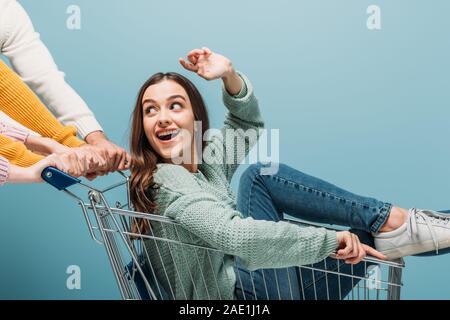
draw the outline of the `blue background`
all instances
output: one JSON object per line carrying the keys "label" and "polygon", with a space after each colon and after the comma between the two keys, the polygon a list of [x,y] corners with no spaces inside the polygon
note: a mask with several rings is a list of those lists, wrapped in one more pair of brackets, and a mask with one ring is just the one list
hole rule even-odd
{"label": "blue background", "polygon": [[[280,161],[358,193],[371,196],[406,207],[450,208],[449,136],[450,94],[448,78],[450,49],[448,38],[450,2],[444,0],[426,1],[422,0],[370,1],[361,0],[245,1],[232,0],[217,2],[198,0],[187,2],[176,1],[112,0],[21,0],[60,68],[67,74],[67,80],[89,104],[111,139],[121,145],[127,146],[130,113],[139,87],[153,73],[159,71],[182,71],[176,60],[193,48],[207,46],[231,58],[238,69],[244,71],[253,81],[268,128],[280,129]],[[0,298],[7,299],[117,299],[119,295],[104,249],[90,240],[80,209],[72,200],[45,185],[8,186],[1,189],[0,240]],[[450,299],[449,255],[429,258],[406,258],[403,298]],[[224,115],[218,82],[207,83],[193,75],[188,75],[199,87],[209,106],[213,127],[220,127]],[[73,31],[66,29],[66,8],[72,4],[80,5],[82,13],[82,30]],[[83,289],[70,291],[66,287],[66,267],[73,264],[81,266]],[[368,31],[366,9],[371,3],[381,6],[382,26],[381,31]]]}

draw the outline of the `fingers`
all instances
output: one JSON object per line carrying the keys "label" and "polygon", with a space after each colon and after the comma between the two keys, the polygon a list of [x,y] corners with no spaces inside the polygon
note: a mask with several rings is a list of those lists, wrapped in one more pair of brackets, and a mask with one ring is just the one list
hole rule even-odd
{"label": "fingers", "polygon": [[119,147],[108,141],[100,145],[92,145],[79,148],[75,148],[71,149],[67,152],[58,155],[61,162],[61,165],[67,173],[75,177],[85,176],[87,179],[92,180],[99,176],[104,175],[119,170],[127,170],[130,166],[131,158],[125,149]]}
{"label": "fingers", "polygon": [[343,249],[338,250],[337,255],[338,256],[342,259],[350,256],[350,255],[353,250],[353,239],[350,233],[348,232],[344,232],[342,233],[343,237]]}
{"label": "fingers", "polygon": [[130,169],[131,165],[131,155],[127,153],[126,154],[126,159],[125,166],[124,170],[126,170]]}
{"label": "fingers", "polygon": [[90,154],[88,149],[84,150],[79,149],[72,149],[68,152],[59,155],[60,160],[67,169],[67,173],[75,177],[85,176],[92,167],[96,165],[95,157]]}
{"label": "fingers", "polygon": [[69,166],[69,174],[75,177],[79,177],[82,176],[83,170],[83,165],[84,159],[80,156],[73,152],[70,153],[62,157],[63,161],[65,160],[67,165]]}
{"label": "fingers", "polygon": [[120,155],[117,149],[116,148],[112,148],[108,150],[108,163],[109,161],[108,171],[111,172],[116,171],[120,163]]}
{"label": "fingers", "polygon": [[55,163],[54,167],[55,167],[61,171],[67,174],[69,174],[69,170],[67,166],[66,167],[62,161],[58,161],[60,162]]}
{"label": "fingers", "polygon": [[195,49],[188,53],[187,57],[190,62],[195,65],[196,65],[201,56],[205,56],[206,58],[210,57],[213,53],[209,48],[205,47],[201,48],[203,49]]}
{"label": "fingers", "polygon": [[202,49],[207,57],[211,56],[213,53],[209,48],[205,47],[202,48]]}
{"label": "fingers", "polygon": [[43,181],[41,175],[43,170],[47,168],[48,167],[55,167],[60,170],[67,173],[68,169],[60,159],[55,155],[51,155],[47,157],[46,157],[30,167],[30,176],[28,176],[29,182],[34,182],[39,183]]}
{"label": "fingers", "polygon": [[[108,169],[109,172],[113,172],[119,170],[124,170],[127,168],[129,161],[129,156],[125,150],[119,147],[115,146],[113,147],[108,149],[108,160],[109,164]],[[127,163],[127,165],[124,164]]]}
{"label": "fingers", "polygon": [[61,160],[60,156],[56,155],[57,154],[53,154],[42,160],[42,163],[39,167],[41,173],[45,168],[50,167],[54,167],[63,172],[68,173],[69,171],[69,167]]}
{"label": "fingers", "polygon": [[194,49],[189,52],[187,56],[188,59],[191,63],[196,64],[200,56],[205,54],[205,51],[201,49]]}
{"label": "fingers", "polygon": [[179,61],[182,66],[187,70],[193,72],[197,72],[198,70],[198,66],[195,65],[187,62],[182,58],[180,58]]}
{"label": "fingers", "polygon": [[106,171],[106,173],[109,169],[110,164],[109,163],[108,159],[108,155],[106,151],[104,150],[98,150],[94,148],[93,150],[94,152],[100,159],[99,168],[98,166],[97,171]]}
{"label": "fingers", "polygon": [[[99,175],[120,170],[120,171],[129,169],[131,162],[131,157],[124,148],[119,147],[112,143],[108,142],[100,146],[93,146],[92,148],[94,152],[102,158],[102,161],[99,166],[95,169],[98,174]],[[102,172],[102,174],[99,173]]]}
{"label": "fingers", "polygon": [[126,156],[124,153],[120,156],[118,166],[117,165],[117,170],[121,171],[125,170],[125,163],[127,160],[126,161]]}
{"label": "fingers", "polygon": [[361,243],[358,243],[358,255],[353,258],[347,259],[346,258],[345,263],[350,264],[357,264],[363,260],[366,256],[366,252],[363,247]]}
{"label": "fingers", "polygon": [[345,260],[345,263],[350,264],[355,264],[359,263],[369,255],[381,260],[387,260],[387,257],[373,248],[367,245],[361,243],[357,235],[345,231],[343,232],[338,232],[338,237],[339,249],[336,255],[335,259]]}
{"label": "fingers", "polygon": [[355,234],[351,234],[352,237],[353,249],[351,256],[353,257],[357,257],[359,254],[360,244],[359,239]]}
{"label": "fingers", "polygon": [[365,258],[369,255],[376,258],[380,260],[388,260],[387,256],[384,255],[373,248],[367,245],[359,243],[360,249],[360,251],[358,256],[354,258],[348,259],[345,262],[349,264],[355,264],[359,263]]}
{"label": "fingers", "polygon": [[366,252],[359,239],[356,235],[349,232],[342,232],[340,240],[340,246],[344,248],[338,250],[336,257],[338,259],[345,260],[346,263],[351,264],[355,264],[359,262],[366,257]]}
{"label": "fingers", "polygon": [[130,156],[126,151],[122,149],[122,153],[121,160],[119,165],[118,170],[122,171],[124,170],[128,170],[130,166],[131,161],[131,157]]}
{"label": "fingers", "polygon": [[86,176],[86,178],[90,181],[92,181],[96,179],[98,175],[97,173],[88,173]]}
{"label": "fingers", "polygon": [[96,152],[92,152],[93,157],[94,155],[95,160],[91,169],[92,170],[98,171],[101,170],[106,170],[107,166],[108,165],[106,160],[103,159],[100,154]]}
{"label": "fingers", "polygon": [[189,62],[182,58],[179,59],[180,64],[186,69],[193,72],[198,72],[199,70],[199,66],[197,65],[199,61],[199,59],[203,56],[207,58],[211,56],[213,53],[209,48],[205,47],[201,48],[203,49],[196,49],[192,50],[188,53],[187,58]]}
{"label": "fingers", "polygon": [[366,253],[367,254],[381,260],[388,260],[388,257],[371,247],[367,245],[364,244],[362,245]]}

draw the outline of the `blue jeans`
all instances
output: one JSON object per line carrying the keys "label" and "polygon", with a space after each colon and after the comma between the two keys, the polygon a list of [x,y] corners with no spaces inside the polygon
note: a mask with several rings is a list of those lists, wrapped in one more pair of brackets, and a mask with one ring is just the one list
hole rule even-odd
{"label": "blue jeans", "polygon": [[[370,232],[378,232],[388,218],[392,205],[373,198],[361,196],[349,192],[327,182],[300,172],[286,165],[280,164],[278,172],[272,175],[262,175],[261,170],[265,165],[258,163],[249,167],[244,173],[240,180],[237,203],[237,209],[246,217],[251,217],[255,219],[273,221],[281,221],[284,213],[307,221],[351,227],[360,238],[361,242],[373,246],[373,239]],[[250,299],[256,294],[258,299],[340,299],[345,297],[356,284],[356,280],[331,274],[326,277],[323,272],[307,270],[300,270],[297,266],[281,270],[259,270],[251,273],[241,266],[237,260],[236,272],[238,280],[236,284],[236,295],[238,299]],[[328,258],[313,266],[322,269],[326,269],[359,276],[364,276],[369,263],[363,262],[352,266],[336,260]]]}

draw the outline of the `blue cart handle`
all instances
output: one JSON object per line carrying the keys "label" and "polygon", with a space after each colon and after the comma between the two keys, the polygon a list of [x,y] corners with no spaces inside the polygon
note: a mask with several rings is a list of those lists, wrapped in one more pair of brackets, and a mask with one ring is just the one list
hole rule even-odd
{"label": "blue cart handle", "polygon": [[51,185],[60,191],[64,190],[73,185],[81,183],[81,180],[67,174],[54,167],[48,167],[42,171],[41,176],[43,180]]}

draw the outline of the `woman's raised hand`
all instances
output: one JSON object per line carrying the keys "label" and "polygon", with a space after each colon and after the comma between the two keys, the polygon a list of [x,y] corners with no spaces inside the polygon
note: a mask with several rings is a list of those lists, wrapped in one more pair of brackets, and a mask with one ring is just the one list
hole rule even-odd
{"label": "woman's raised hand", "polygon": [[219,54],[213,52],[209,49],[205,47],[201,49],[195,49],[189,52],[187,56],[187,61],[183,58],[178,59],[180,63],[186,70],[197,73],[201,77],[207,80],[212,80],[221,79],[225,78],[234,72],[234,70],[231,61],[227,58]]}
{"label": "woman's raised hand", "polygon": [[351,233],[347,231],[337,232],[338,250],[336,254],[336,259],[343,260],[349,264],[356,264],[360,262],[368,255],[372,256],[381,260],[387,260],[386,256],[367,245],[361,243],[357,235]]}

